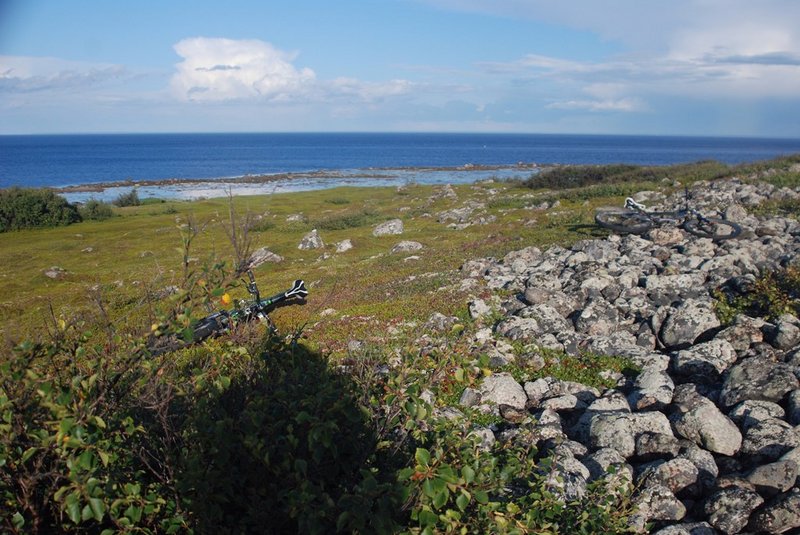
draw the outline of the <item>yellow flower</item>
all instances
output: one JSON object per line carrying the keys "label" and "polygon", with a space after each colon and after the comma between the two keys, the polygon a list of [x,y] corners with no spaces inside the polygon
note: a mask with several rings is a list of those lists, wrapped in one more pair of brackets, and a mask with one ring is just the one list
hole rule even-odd
{"label": "yellow flower", "polygon": [[231,304],[232,300],[231,296],[227,293],[226,293],[221,296],[221,301],[223,305],[227,306]]}

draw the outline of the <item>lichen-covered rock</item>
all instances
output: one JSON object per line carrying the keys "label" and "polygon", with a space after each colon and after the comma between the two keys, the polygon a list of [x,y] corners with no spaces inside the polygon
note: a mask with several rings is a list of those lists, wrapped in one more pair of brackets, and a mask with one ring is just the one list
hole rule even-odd
{"label": "lichen-covered rock", "polygon": [[662,370],[655,368],[645,368],[639,373],[634,382],[634,391],[627,397],[632,408],[636,410],[643,410],[662,409],[672,401],[673,393],[675,387],[674,383],[669,374]]}
{"label": "lichen-covered rock", "polygon": [[524,410],[527,402],[527,396],[521,385],[508,373],[496,373],[485,378],[479,390],[482,402],[497,405],[505,404],[520,410]]}
{"label": "lichen-covered rock", "polygon": [[667,348],[679,348],[691,345],[702,335],[720,326],[720,322],[715,313],[711,301],[706,299],[687,299],[675,308],[663,323],[660,333],[660,339]]}
{"label": "lichen-covered rock", "polygon": [[788,490],[794,486],[800,471],[797,463],[792,460],[780,460],[775,462],[759,466],[750,472],[747,476],[747,480],[754,485],[759,494],[771,496]]}
{"label": "lichen-covered rock", "polygon": [[316,228],[304,235],[298,246],[298,249],[303,250],[310,250],[323,248],[325,245]]}
{"label": "lichen-covered rock", "polygon": [[250,268],[254,268],[266,263],[279,263],[283,261],[283,257],[271,251],[266,247],[261,247],[252,253],[248,261],[248,265]]}
{"label": "lichen-covered rock", "polygon": [[636,442],[636,437],[640,434],[647,432],[653,432],[671,435],[672,431],[669,421],[665,415],[659,412],[647,412],[645,413],[603,413],[594,415],[591,419],[589,427],[589,437],[590,445],[594,448],[600,448],[609,447],[615,449],[626,458],[633,456],[635,452]]}
{"label": "lichen-covered rock", "polygon": [[705,502],[704,509],[710,524],[724,533],[729,534],[737,534],[747,526],[751,513],[764,502],[763,498],[754,491],[737,487],[728,487],[719,490]]}
{"label": "lichen-covered rock", "polygon": [[743,360],[731,367],[725,380],[720,396],[720,403],[726,407],[731,407],[744,400],[753,400],[780,401],[788,392],[800,388],[800,384],[791,367],[785,364],[772,361],[770,358],[752,357]]}
{"label": "lichen-covered rock", "polygon": [[637,479],[637,485],[646,487],[658,484],[669,488],[671,492],[676,494],[691,485],[694,485],[697,481],[699,473],[698,469],[690,460],[683,458],[677,458],[666,461],[657,461],[644,465],[640,469],[640,473]]}
{"label": "lichen-covered rock", "polygon": [[737,426],[725,415],[721,412],[713,402],[698,393],[694,385],[688,384],[677,387],[672,400],[678,410],[670,417],[676,433],[715,453],[732,456],[739,450],[742,444],[742,436]]}
{"label": "lichen-covered rock", "polygon": [[737,360],[736,352],[732,344],[726,340],[716,338],[707,342],[695,345],[690,348],[674,352],[671,357],[670,370],[676,374],[688,378],[693,382],[700,383],[710,383],[719,381],[722,373]]}
{"label": "lichen-covered rock", "polygon": [[753,515],[749,525],[749,529],[761,533],[778,534],[783,533],[787,533],[800,527],[800,490],[794,489],[789,493],[782,495],[775,500],[771,502]]}
{"label": "lichen-covered rock", "polygon": [[769,461],[778,459],[783,454],[796,447],[800,446],[800,433],[784,420],[773,418],[768,418],[757,422],[749,427],[744,436],[741,449],[741,453],[755,458]]}
{"label": "lichen-covered rock", "polygon": [[377,225],[372,232],[373,236],[378,237],[388,235],[397,235],[402,234],[404,230],[404,226],[402,220],[398,219],[393,219]]}

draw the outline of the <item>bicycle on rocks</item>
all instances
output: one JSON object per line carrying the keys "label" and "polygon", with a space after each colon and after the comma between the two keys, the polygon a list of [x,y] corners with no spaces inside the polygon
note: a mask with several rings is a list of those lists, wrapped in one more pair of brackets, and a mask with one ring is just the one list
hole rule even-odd
{"label": "bicycle on rocks", "polygon": [[705,216],[696,210],[687,206],[673,211],[648,211],[646,206],[629,197],[625,202],[624,209],[608,209],[599,211],[595,216],[596,223],[602,227],[620,233],[641,235],[658,226],[667,225],[677,226],[696,236],[719,241],[735,238],[742,232],[741,227],[736,223],[723,219]]}
{"label": "bicycle on rocks", "polygon": [[258,320],[267,325],[274,332],[275,328],[269,317],[269,313],[280,307],[304,302],[308,294],[303,280],[295,280],[292,287],[269,298],[261,298],[259,290],[252,271],[248,270],[249,283],[246,288],[253,298],[245,300],[240,300],[232,310],[220,310],[197,321],[193,328],[192,342],[200,342],[210,337],[219,335],[229,331],[233,326],[240,323]]}

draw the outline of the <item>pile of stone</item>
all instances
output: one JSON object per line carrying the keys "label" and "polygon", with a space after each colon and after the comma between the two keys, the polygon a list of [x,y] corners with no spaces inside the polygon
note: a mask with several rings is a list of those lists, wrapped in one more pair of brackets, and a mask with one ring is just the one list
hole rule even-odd
{"label": "pile of stone", "polygon": [[[734,218],[745,229],[739,239],[717,243],[690,235],[677,228],[655,229],[643,237],[629,235],[582,241],[568,249],[554,246],[545,251],[532,247],[511,253],[501,260],[485,259],[468,262],[462,268],[463,275],[515,295],[497,304],[476,299],[469,306],[474,318],[500,311],[503,319],[475,335],[477,351],[488,354],[496,372],[462,395],[461,406],[496,412],[508,422],[505,426],[480,430],[484,441],[534,441],[540,451],[548,451],[555,461],[553,486],[568,499],[584,494],[588,482],[605,475],[612,466],[620,486],[633,483],[638,511],[631,522],[640,532],[650,523],[659,534],[784,533],[800,529],[800,321],[792,314],[769,320],[740,315],[730,324],[722,325],[715,312],[714,291],[722,287],[746,291],[763,271],[791,264],[800,254],[800,223],[790,218],[752,216],[752,207],[770,199],[800,198],[796,190],[728,180],[695,185],[691,202],[707,214]],[[513,361],[525,360],[526,367],[543,366],[540,347],[576,354],[625,356],[642,369],[636,377],[611,376],[618,386],[603,391],[581,384],[549,378],[519,383],[502,368]],[[669,209],[683,202],[680,194],[652,208]],[[508,341],[516,341],[529,350],[515,352]],[[654,193],[642,193],[639,198],[659,198]]]}

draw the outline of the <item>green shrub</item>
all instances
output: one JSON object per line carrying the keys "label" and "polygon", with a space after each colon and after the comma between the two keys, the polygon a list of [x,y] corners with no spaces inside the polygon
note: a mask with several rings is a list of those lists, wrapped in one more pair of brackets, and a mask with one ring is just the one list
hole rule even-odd
{"label": "green shrub", "polygon": [[110,204],[100,201],[94,199],[90,199],[79,208],[79,212],[84,220],[106,220],[114,216],[113,210]]}
{"label": "green shrub", "polygon": [[55,194],[52,190],[13,187],[5,190],[0,190],[0,232],[28,228],[62,226],[81,221],[81,217],[76,207],[68,202],[62,197]]}
{"label": "green shrub", "polygon": [[784,314],[800,315],[800,265],[794,264],[781,269],[764,272],[745,288],[732,288],[728,285],[719,288],[714,292],[716,313],[723,324],[728,324],[739,314],[745,314],[752,317],[762,317],[772,321]]}
{"label": "green shrub", "polygon": [[140,199],[136,188],[134,188],[129,191],[130,192],[122,193],[111,202],[116,206],[121,207],[138,206],[142,204]]}
{"label": "green shrub", "polygon": [[711,180],[727,176],[730,172],[730,167],[715,161],[704,161],[695,163],[666,166],[640,166],[621,164],[599,165],[583,165],[559,166],[544,170],[540,173],[532,176],[523,183],[527,186],[533,188],[567,189],[600,184],[612,184],[628,182],[656,182],[666,179],[677,181],[683,183],[689,183],[701,180]]}
{"label": "green shrub", "polygon": [[323,219],[318,220],[314,225],[317,229],[330,231],[337,230],[341,230],[361,227],[373,224],[381,220],[381,216],[373,210],[366,209],[359,212],[349,213],[333,216]]}

